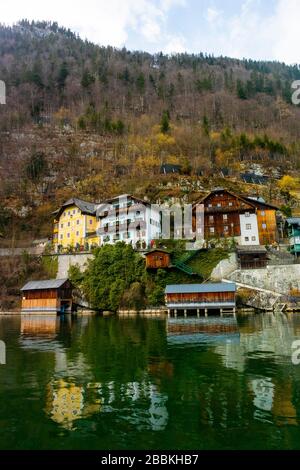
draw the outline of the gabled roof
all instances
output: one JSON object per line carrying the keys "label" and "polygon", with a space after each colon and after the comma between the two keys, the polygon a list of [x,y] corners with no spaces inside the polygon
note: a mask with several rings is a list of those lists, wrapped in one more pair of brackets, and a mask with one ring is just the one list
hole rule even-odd
{"label": "gabled roof", "polygon": [[287,218],[286,221],[289,225],[299,225],[300,227],[300,216],[299,218],[297,217],[290,217],[292,218]]}
{"label": "gabled roof", "polygon": [[236,292],[236,283],[205,283],[203,284],[197,284],[175,285],[168,285],[165,290],[165,294],[176,294],[197,293],[207,293],[230,292]]}
{"label": "gabled roof", "polygon": [[255,198],[243,196],[234,193],[229,190],[222,188],[217,188],[211,191],[211,192],[195,203],[193,205],[194,207],[198,204],[204,203],[210,196],[216,193],[225,192],[238,199],[242,202],[247,204],[254,208],[267,208],[275,210],[279,210],[277,207],[262,201],[262,199],[260,198]]}
{"label": "gabled roof", "polygon": [[51,279],[53,280],[35,281],[31,281],[26,284],[21,290],[21,291],[40,290],[54,289],[58,289],[64,285],[68,280],[69,279]]}
{"label": "gabled roof", "polygon": [[260,198],[256,199],[251,197],[243,197],[243,199],[250,203],[252,203],[255,207],[260,208],[267,208],[272,209],[278,211],[279,209],[279,208],[266,202],[261,200]]}
{"label": "gabled roof", "polygon": [[264,175],[258,175],[254,173],[244,173],[240,174],[240,176],[243,181],[248,184],[264,185],[268,182],[269,178],[268,176]]}
{"label": "gabled roof", "polygon": [[[204,203],[211,195],[222,192],[225,192],[236,198],[240,200],[244,203],[251,205],[251,201],[246,201],[244,197],[238,195],[226,189],[222,188],[215,188],[214,190],[210,191],[210,193],[206,195],[199,200],[194,203],[193,206],[194,207],[199,204]],[[252,203],[252,207],[254,207],[254,206]]]}
{"label": "gabled roof", "polygon": [[161,165],[160,169],[160,173],[163,174],[172,174],[172,173],[176,174],[180,173],[182,167],[179,165],[174,164],[170,164],[166,163],[166,164]]}
{"label": "gabled roof", "polygon": [[126,197],[128,201],[132,200],[140,205],[146,206],[150,206],[149,202],[136,197],[129,194],[122,194],[124,195],[117,196],[106,200],[101,203],[96,205],[96,211],[98,215],[103,211],[106,212],[107,210],[107,206],[109,206],[115,202],[124,200]]}
{"label": "gabled roof", "polygon": [[147,256],[153,253],[159,252],[162,253],[169,254],[170,256],[170,252],[166,250],[162,249],[158,249],[160,248],[157,249],[153,249],[145,253],[145,256]]}
{"label": "gabled roof", "polygon": [[73,206],[73,205],[79,208],[83,214],[94,215],[95,215],[97,207],[97,204],[82,200],[78,198],[71,198],[62,205],[60,209],[59,209],[53,213],[59,217],[64,210],[68,207]]}

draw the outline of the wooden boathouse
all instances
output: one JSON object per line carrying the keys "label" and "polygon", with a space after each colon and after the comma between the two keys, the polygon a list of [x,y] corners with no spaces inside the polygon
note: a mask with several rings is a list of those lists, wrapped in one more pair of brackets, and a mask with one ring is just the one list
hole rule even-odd
{"label": "wooden boathouse", "polygon": [[72,296],[73,286],[68,279],[53,279],[55,280],[34,281],[30,281],[21,289],[22,295],[22,313],[41,314],[41,313],[50,314],[56,314],[71,313],[73,305]]}
{"label": "wooden boathouse", "polygon": [[235,314],[236,304],[236,283],[205,283],[203,284],[169,285],[166,287],[165,294],[165,300],[168,311],[170,317],[173,313],[176,318],[179,313],[184,313],[184,316],[195,314],[199,315],[204,313],[205,315],[218,313],[222,316],[225,314]]}

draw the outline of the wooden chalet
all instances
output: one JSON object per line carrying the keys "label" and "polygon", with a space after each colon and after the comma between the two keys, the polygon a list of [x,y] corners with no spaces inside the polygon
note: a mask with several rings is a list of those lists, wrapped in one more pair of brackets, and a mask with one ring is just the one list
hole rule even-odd
{"label": "wooden chalet", "polygon": [[263,246],[257,245],[259,246],[238,246],[236,250],[237,254],[238,264],[240,269],[261,269],[266,267],[268,260],[268,256],[266,248]]}
{"label": "wooden chalet", "polygon": [[72,295],[73,287],[71,283],[68,279],[53,279],[55,280],[35,281],[30,281],[21,289],[22,295],[22,313],[26,313],[39,314],[44,313],[48,314],[71,313],[73,306]]}
{"label": "wooden chalet", "polygon": [[150,251],[145,254],[146,262],[146,268],[149,269],[166,269],[170,267],[171,267],[171,255],[168,251],[161,249],[155,249]]}
{"label": "wooden chalet", "polygon": [[204,205],[204,236],[205,240],[222,238],[235,238],[240,245],[263,245],[276,243],[277,237],[277,229],[276,212],[278,208],[266,203],[260,198],[253,198],[240,196],[222,188],[217,188],[200,200],[195,203],[193,207],[193,229],[198,235],[203,233],[203,228],[198,224],[203,222],[201,217],[199,222],[197,219],[197,206]]}
{"label": "wooden chalet", "polygon": [[166,287],[165,294],[165,301],[170,314],[173,312],[176,317],[179,311],[183,311],[186,317],[188,313],[193,313],[197,312],[198,317],[200,315],[200,311],[204,311],[206,317],[208,315],[208,311],[219,311],[220,314],[227,313],[234,314],[236,305],[236,283],[205,283],[203,284],[169,285]]}

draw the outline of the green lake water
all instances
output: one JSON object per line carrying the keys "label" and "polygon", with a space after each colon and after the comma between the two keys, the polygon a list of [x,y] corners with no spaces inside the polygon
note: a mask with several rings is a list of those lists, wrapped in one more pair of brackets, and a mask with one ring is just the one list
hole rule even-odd
{"label": "green lake water", "polygon": [[0,449],[97,449],[101,450],[130,449],[178,449],[182,450],[223,449],[300,449],[300,366],[292,365],[292,341],[300,339],[300,315],[259,314],[235,319],[208,318],[192,319],[93,317],[64,318],[0,316],[0,339],[6,343],[6,365],[0,365]]}

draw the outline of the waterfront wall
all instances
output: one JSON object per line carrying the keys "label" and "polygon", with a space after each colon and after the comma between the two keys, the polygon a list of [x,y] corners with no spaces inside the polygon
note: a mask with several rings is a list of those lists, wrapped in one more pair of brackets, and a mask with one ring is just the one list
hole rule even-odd
{"label": "waterfront wall", "polygon": [[58,266],[57,279],[60,279],[67,278],[69,269],[72,266],[78,265],[83,271],[88,260],[92,258],[93,256],[92,254],[84,253],[80,254],[80,253],[77,254],[59,254],[58,257]]}
{"label": "waterfront wall", "polygon": [[232,273],[238,269],[237,258],[236,254],[235,253],[231,253],[229,257],[229,258],[222,260],[215,268],[212,272],[211,276],[211,280],[214,281],[220,281],[224,278],[226,278],[232,274]]}
{"label": "waterfront wall", "polygon": [[285,295],[289,294],[291,289],[300,289],[300,265],[282,265],[280,266],[269,266],[264,269],[244,270],[238,270],[232,273],[229,277],[230,280],[257,288],[268,290]]}

